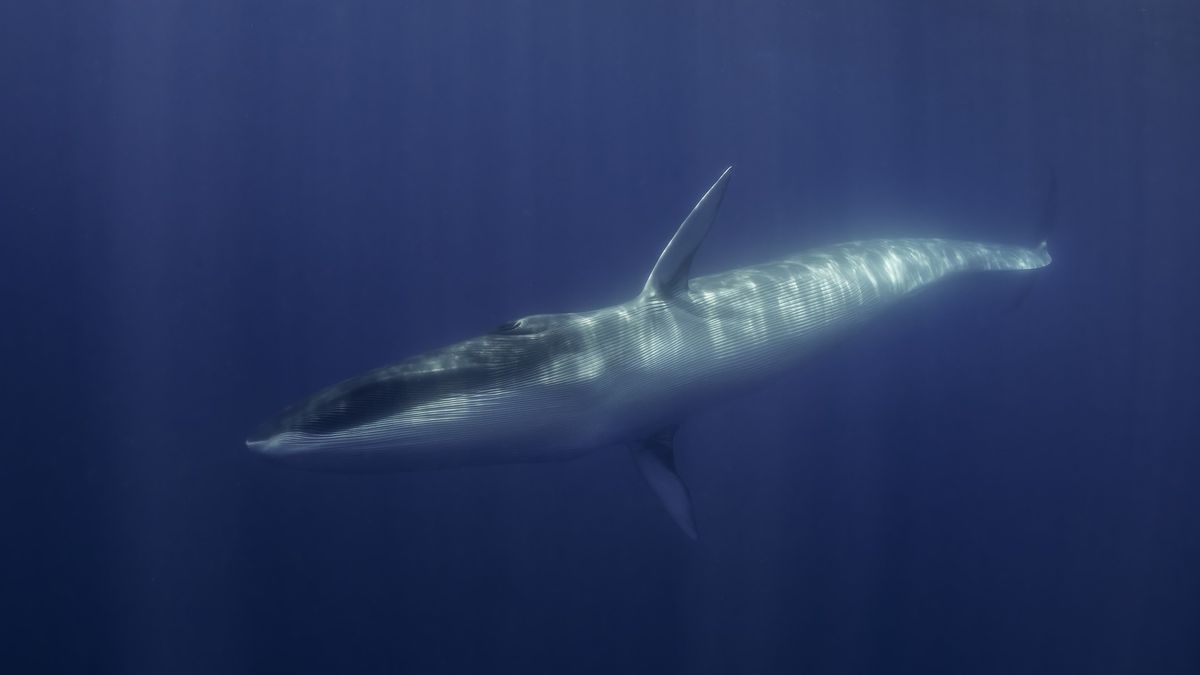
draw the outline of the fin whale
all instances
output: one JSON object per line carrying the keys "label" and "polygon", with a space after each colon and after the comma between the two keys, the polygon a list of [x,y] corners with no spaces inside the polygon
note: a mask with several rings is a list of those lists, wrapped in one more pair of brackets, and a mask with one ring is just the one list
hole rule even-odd
{"label": "fin whale", "polygon": [[731,175],[730,166],[701,198],[661,253],[640,294],[625,303],[589,311],[528,316],[503,325],[486,334],[379,368],[329,387],[270,419],[245,440],[249,449],[277,460],[327,470],[384,471],[567,459],[601,446],[627,444],[644,478],[686,535],[697,537],[688,490],[674,468],[674,438],[677,427],[693,411],[739,387],[751,385],[804,358],[822,344],[926,286],[963,272],[1032,270],[1051,263],[1046,246],[1024,247],[930,238],[868,240],[828,246],[757,265],[701,277],[691,276],[691,264],[717,214]]}

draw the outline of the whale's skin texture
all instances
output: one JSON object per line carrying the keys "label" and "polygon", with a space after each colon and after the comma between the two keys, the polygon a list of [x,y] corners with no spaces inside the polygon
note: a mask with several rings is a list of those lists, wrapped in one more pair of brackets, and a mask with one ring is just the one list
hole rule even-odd
{"label": "whale's skin texture", "polygon": [[326,470],[381,471],[567,459],[597,447],[639,440],[678,423],[692,410],[779,373],[884,308],[946,278],[966,272],[1035,270],[1051,263],[1044,245],[1034,248],[929,238],[869,240],[828,246],[770,262],[689,280],[679,292],[665,296],[650,287],[630,302],[591,311],[526,317],[481,336],[423,354],[339,383],[284,411],[247,440],[249,447],[271,457]]}

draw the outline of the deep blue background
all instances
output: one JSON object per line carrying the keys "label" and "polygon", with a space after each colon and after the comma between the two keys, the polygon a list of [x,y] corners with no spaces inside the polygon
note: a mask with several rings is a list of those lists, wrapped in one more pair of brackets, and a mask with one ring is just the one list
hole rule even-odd
{"label": "deep blue background", "polygon": [[[1200,372],[1196,253],[1200,248],[1200,9],[1182,2],[496,2],[39,0],[0,7],[0,276],[3,296],[0,495],[0,667],[4,672],[237,673],[780,673],[784,672],[1185,673],[1200,672]],[[247,430],[281,406],[339,378],[532,312],[577,310],[623,300],[635,293],[675,225],[727,163],[738,167],[721,216],[697,264],[705,273],[840,239],[896,233],[1027,242],[1049,173],[1059,175],[1060,205],[1051,266],[1015,310],[1012,278],[965,279],[929,293],[766,388],[690,420],[679,435],[681,471],[690,483],[703,538],[693,545],[676,531],[621,449],[604,449],[576,462],[380,476],[306,474],[258,461],[241,446]]]}

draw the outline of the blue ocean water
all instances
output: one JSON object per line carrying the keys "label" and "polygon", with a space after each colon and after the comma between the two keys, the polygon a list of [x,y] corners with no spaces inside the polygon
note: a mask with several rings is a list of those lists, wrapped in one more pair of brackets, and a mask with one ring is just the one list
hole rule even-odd
{"label": "blue ocean water", "polygon": [[[8,673],[1200,673],[1200,372],[1196,253],[1200,248],[1200,8],[1189,2],[514,2],[51,0],[0,6],[0,264],[4,303],[0,500],[0,669]],[[730,163],[736,176],[697,266],[703,274],[841,240],[899,234],[1027,243],[1051,174],[1059,184],[1053,263],[1018,304],[1012,278],[962,279],[931,291],[766,386],[692,418],[679,433],[678,467],[690,485],[702,536],[695,544],[678,533],[621,448],[604,448],[574,462],[366,476],[307,473],[265,463],[244,449],[245,434],[278,408],[338,379],[531,313],[577,310],[621,301],[636,293],[666,240],[704,189]]]}

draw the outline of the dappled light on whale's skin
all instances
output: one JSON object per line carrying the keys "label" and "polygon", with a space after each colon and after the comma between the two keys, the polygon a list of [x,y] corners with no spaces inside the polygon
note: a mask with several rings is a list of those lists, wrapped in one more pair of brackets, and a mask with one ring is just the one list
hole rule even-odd
{"label": "dappled light on whale's skin", "polygon": [[685,532],[696,533],[686,492],[673,467],[673,431],[691,410],[790,366],[827,340],[873,316],[878,310],[948,276],[969,272],[1032,270],[1050,264],[1045,245],[1029,248],[940,239],[879,239],[828,246],[771,262],[690,279],[690,264],[715,213],[730,174],[727,170],[695,207],[661,255],[642,293],[626,303],[586,312],[531,316],[504,324],[485,334],[341,382],[284,411],[247,440],[247,447],[266,456],[324,469],[362,471],[400,470],[565,459],[606,444],[629,443],[646,478]]}

